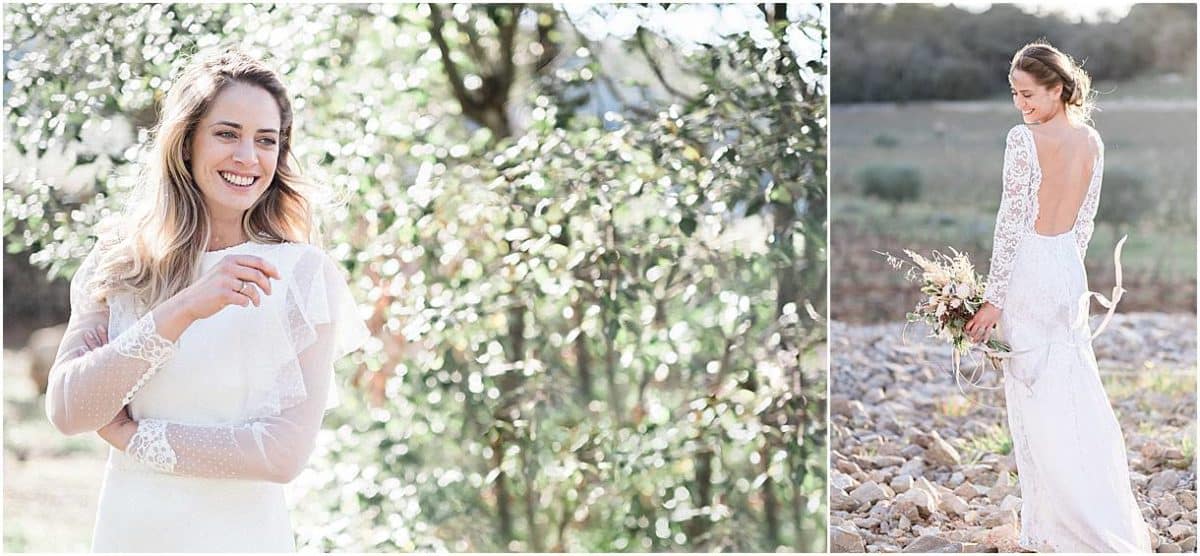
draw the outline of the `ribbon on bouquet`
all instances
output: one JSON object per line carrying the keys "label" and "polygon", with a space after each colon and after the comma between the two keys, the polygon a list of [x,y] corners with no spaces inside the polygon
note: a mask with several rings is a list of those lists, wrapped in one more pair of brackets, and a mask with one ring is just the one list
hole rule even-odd
{"label": "ribbon on bouquet", "polygon": [[[1093,297],[1108,310],[1100,324],[1090,335],[1089,342],[1100,334],[1106,328],[1115,312],[1115,308],[1127,290],[1123,288],[1123,272],[1121,262],[1121,257],[1127,234],[1119,240],[1114,249],[1115,284],[1112,290],[1111,298],[1097,292],[1089,291],[1082,294],[1078,302],[1077,317],[1072,327],[1076,328],[1086,326],[1089,315],[1089,303]],[[1016,356],[1048,348],[1054,344],[1076,345],[1072,343],[1056,342],[1047,342],[1039,345],[1017,351],[999,351],[982,344],[972,348],[967,353],[976,350],[983,354],[972,376],[982,377],[988,359],[993,360],[999,363]],[[960,392],[966,395],[963,386],[961,368],[961,354],[955,349],[952,357],[953,373]],[[968,379],[966,384],[980,389],[995,390],[1001,387],[987,387]],[[1032,381],[1017,377],[1028,387],[1032,387]]]}

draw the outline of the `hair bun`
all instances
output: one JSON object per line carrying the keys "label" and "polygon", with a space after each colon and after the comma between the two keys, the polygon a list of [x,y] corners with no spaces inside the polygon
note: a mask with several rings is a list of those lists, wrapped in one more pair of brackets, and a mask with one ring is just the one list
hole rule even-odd
{"label": "hair bun", "polygon": [[1095,109],[1091,78],[1079,63],[1043,39],[1039,39],[1024,46],[1015,54],[1010,65],[1010,75],[1017,70],[1028,73],[1040,86],[1051,88],[1057,85],[1061,86],[1060,100],[1068,109],[1068,116],[1073,120],[1085,122],[1090,121],[1090,114]]}
{"label": "hair bun", "polygon": [[1082,104],[1079,86],[1077,86],[1078,72],[1077,68],[1071,68],[1068,75],[1063,76],[1063,100],[1068,104],[1078,106]]}

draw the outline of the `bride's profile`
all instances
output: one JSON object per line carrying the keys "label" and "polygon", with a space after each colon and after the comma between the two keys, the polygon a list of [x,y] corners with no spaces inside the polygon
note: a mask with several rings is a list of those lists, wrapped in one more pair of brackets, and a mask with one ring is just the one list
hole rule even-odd
{"label": "bride's profile", "polygon": [[1012,59],[1009,74],[1013,102],[1024,120],[1008,132],[1004,157],[1002,195],[996,226],[984,305],[965,327],[974,341],[987,341],[996,324],[1014,352],[1005,367],[1004,390],[1022,499],[1020,547],[1041,552],[1150,552],[1150,535],[1132,491],[1124,438],[1100,380],[1087,319],[1087,278],[1083,261],[1092,233],[1100,196],[1105,147],[1097,131],[1089,125],[1093,101],[1089,75],[1070,57],[1042,40],[1022,47]]}
{"label": "bride's profile", "polygon": [[144,198],[100,237],[71,281],[71,316],[51,372],[45,407],[52,424],[65,435],[97,431],[111,446],[100,497],[91,549],[104,552],[294,551],[296,547],[282,487],[306,467],[331,393],[334,361],[360,346],[368,334],[339,266],[315,245],[314,221],[301,178],[290,162],[293,115],[289,95],[277,74],[258,59],[229,48],[196,56],[173,84],[165,98],[150,153],[136,186]]}

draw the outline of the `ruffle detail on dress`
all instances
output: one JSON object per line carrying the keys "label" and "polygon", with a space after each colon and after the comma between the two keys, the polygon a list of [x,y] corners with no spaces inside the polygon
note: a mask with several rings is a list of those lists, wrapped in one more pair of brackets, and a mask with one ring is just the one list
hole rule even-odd
{"label": "ruffle detail on dress", "polygon": [[[265,350],[263,363],[253,365],[264,370],[264,375],[253,376],[246,403],[248,414],[257,417],[274,416],[306,400],[308,395],[300,359],[306,349],[317,343],[319,327],[330,326],[334,335],[333,362],[361,346],[371,334],[358,313],[357,305],[339,267],[326,255],[314,247],[303,246],[298,250],[299,254],[290,270],[279,264],[282,280],[275,282],[274,287],[283,286],[282,291],[275,290],[269,298],[281,297],[264,327],[254,332],[268,346],[283,346],[277,350]],[[336,379],[331,386],[326,409],[337,405]],[[259,309],[266,309],[269,303],[265,302]]]}

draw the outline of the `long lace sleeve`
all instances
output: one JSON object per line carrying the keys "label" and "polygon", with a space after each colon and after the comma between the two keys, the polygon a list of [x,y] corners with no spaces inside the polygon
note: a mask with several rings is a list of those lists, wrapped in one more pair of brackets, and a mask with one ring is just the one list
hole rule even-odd
{"label": "long lace sleeve", "polygon": [[1036,164],[1031,159],[1032,153],[1027,142],[1029,139],[1023,126],[1016,126],[1008,132],[1003,167],[1003,191],[995,226],[991,259],[984,299],[999,308],[1003,308],[1014,258],[1032,207],[1028,195],[1030,180]]}
{"label": "long lace sleeve", "polygon": [[93,299],[90,283],[100,259],[100,246],[90,253],[73,278],[70,289],[71,313],[65,333],[49,375],[46,399],[46,412],[53,425],[64,434],[75,434],[97,430],[109,422],[135,395],[173,355],[176,345],[158,334],[153,314],[149,312],[127,330],[100,348],[89,351],[85,342],[85,334],[101,327],[107,329],[109,322],[109,309],[107,303]]}
{"label": "long lace sleeve", "polygon": [[1088,191],[1080,208],[1073,229],[1081,257],[1084,257],[1094,230],[1094,220],[1098,210],[1099,200],[1104,167],[1104,145],[1098,134],[1093,129],[1092,133],[1097,145],[1097,157]]}
{"label": "long lace sleeve", "polygon": [[[291,323],[291,336],[297,339],[298,352],[293,352],[268,395],[252,397],[263,399],[250,404],[267,412],[266,416],[235,423],[215,425],[199,425],[148,418],[138,421],[138,428],[126,448],[127,455],[161,472],[198,477],[260,480],[288,483],[302,471],[315,445],[332,385],[334,361],[362,344],[369,335],[346,284],[337,273],[333,263],[321,254],[319,258],[309,258],[313,265],[302,265],[296,272],[304,276],[303,285],[288,288],[288,319]],[[315,276],[311,276],[305,266],[315,267]],[[295,377],[290,373],[294,362],[297,372]]]}

